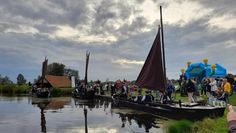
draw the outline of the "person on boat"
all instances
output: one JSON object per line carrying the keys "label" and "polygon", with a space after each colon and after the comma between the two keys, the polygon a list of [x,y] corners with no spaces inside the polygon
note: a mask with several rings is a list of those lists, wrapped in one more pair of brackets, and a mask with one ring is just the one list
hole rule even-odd
{"label": "person on boat", "polygon": [[115,84],[112,84],[111,87],[111,95],[112,97],[115,93]]}
{"label": "person on boat", "polygon": [[134,100],[135,102],[140,103],[142,102],[142,99],[143,97],[141,92],[143,91],[140,89],[138,89],[138,94]]}
{"label": "person on boat", "polygon": [[142,102],[152,102],[153,101],[153,97],[151,95],[151,91],[147,90],[146,92],[145,90],[146,94],[142,97]]}
{"label": "person on boat", "polygon": [[210,82],[211,82],[210,78],[207,78],[207,83],[206,90],[207,88],[208,97],[211,93],[211,87]]}
{"label": "person on boat", "polygon": [[165,91],[161,92],[160,93],[161,96],[160,97],[160,102],[166,104],[169,100],[170,102],[170,100],[167,95]]}
{"label": "person on boat", "polygon": [[166,93],[168,97],[170,100],[171,102],[172,100],[172,93],[175,92],[175,88],[171,80],[167,80],[166,91]]}
{"label": "person on boat", "polygon": [[206,77],[203,77],[202,81],[201,82],[202,86],[201,91],[201,95],[206,95],[207,85],[207,81]]}
{"label": "person on boat", "polygon": [[36,94],[37,92],[37,86],[35,85],[33,85],[31,92],[32,90],[32,94]]}
{"label": "person on boat", "polygon": [[195,81],[192,79],[188,79],[187,86],[186,85],[187,89],[187,93],[189,102],[192,103],[193,102],[194,103],[195,102],[193,98],[193,93],[195,90]]}
{"label": "person on boat", "polygon": [[127,99],[128,95],[128,88],[127,83],[123,82],[121,88],[121,90],[120,97],[125,98]]}
{"label": "person on boat", "polygon": [[209,84],[211,87],[211,94],[214,98],[216,96],[216,92],[218,88],[217,87],[217,82],[213,76],[211,79],[211,82]]}
{"label": "person on boat", "polygon": [[232,105],[230,105],[229,108],[229,112],[227,113],[227,117],[228,129],[228,133],[236,133],[236,113],[233,109]]}
{"label": "person on boat", "polygon": [[187,84],[187,78],[185,76],[183,77],[182,78],[180,89],[181,88],[180,90],[181,96],[185,96],[187,93],[187,88],[186,90],[187,86],[186,88]]}

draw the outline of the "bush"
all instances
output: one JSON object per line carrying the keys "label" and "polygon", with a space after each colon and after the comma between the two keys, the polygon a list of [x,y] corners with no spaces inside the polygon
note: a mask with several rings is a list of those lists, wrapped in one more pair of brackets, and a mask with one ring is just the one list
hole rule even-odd
{"label": "bush", "polygon": [[215,122],[213,119],[207,118],[202,121],[198,121],[194,123],[193,127],[194,133],[213,133],[214,126],[214,122]]}
{"label": "bush", "polygon": [[167,127],[167,133],[191,133],[192,131],[192,122],[187,120],[182,120],[178,121],[169,123],[169,125]]}
{"label": "bush", "polygon": [[73,89],[71,88],[53,88],[51,92],[51,96],[53,97],[66,96],[70,96],[72,92]]}
{"label": "bush", "polygon": [[9,95],[22,94],[28,94],[30,90],[29,86],[25,84],[23,85],[9,84],[1,84],[0,87],[0,93]]}

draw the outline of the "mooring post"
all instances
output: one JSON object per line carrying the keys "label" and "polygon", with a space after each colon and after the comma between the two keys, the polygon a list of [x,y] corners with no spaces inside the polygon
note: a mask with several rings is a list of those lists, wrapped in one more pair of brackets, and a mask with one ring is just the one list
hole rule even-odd
{"label": "mooring post", "polygon": [[85,133],[88,133],[87,124],[87,110],[88,109],[84,108],[84,112],[85,120]]}

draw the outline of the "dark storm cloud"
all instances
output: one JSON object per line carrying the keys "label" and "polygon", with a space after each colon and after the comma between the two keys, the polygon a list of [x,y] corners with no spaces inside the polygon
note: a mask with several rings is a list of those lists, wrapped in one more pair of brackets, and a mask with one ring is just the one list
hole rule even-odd
{"label": "dark storm cloud", "polygon": [[7,11],[7,14],[11,14],[9,15],[24,17],[22,18],[33,20],[41,20],[45,23],[50,24],[68,24],[72,26],[76,26],[79,23],[86,23],[88,11],[89,11],[87,6],[86,1],[81,0],[77,1],[70,1],[72,0],[62,1],[57,0],[55,1],[51,1],[43,0],[39,2],[38,0],[24,1],[26,0],[18,0],[17,2],[14,0],[4,0],[2,1],[1,2],[1,6],[3,11]]}

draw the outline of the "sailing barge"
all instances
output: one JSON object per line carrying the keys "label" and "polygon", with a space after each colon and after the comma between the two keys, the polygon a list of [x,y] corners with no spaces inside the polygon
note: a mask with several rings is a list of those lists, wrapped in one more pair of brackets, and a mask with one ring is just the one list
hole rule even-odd
{"label": "sailing barge", "polygon": [[73,90],[72,95],[75,99],[76,98],[84,100],[93,100],[95,96],[95,91],[89,88],[88,83],[87,75],[89,60],[90,53],[88,51],[86,54],[86,63],[85,72],[85,76],[84,81],[80,85],[76,87],[74,91]]}
{"label": "sailing barge", "polygon": [[[144,102],[138,103],[131,100],[124,99],[120,97],[114,95],[113,100],[113,105],[115,106],[124,107],[128,107],[134,109],[140,110],[158,115],[174,119],[182,119],[184,118],[192,120],[201,119],[205,117],[219,117],[224,115],[224,113],[225,107],[220,107],[195,103],[190,104],[186,105],[182,103],[180,102],[182,101],[176,102],[174,102],[166,104],[160,102],[158,103],[150,103]],[[150,51],[142,69],[136,81],[136,85],[140,87],[141,88],[147,88],[153,90],[158,90],[165,93],[166,81],[165,56],[164,46],[164,42],[162,18],[162,11],[160,6],[160,13],[161,27],[158,28],[158,32]]]}
{"label": "sailing barge", "polygon": [[46,83],[47,81],[45,79],[47,73],[47,69],[48,59],[47,60],[45,56],[45,59],[43,63],[42,64],[42,75],[38,81],[33,85],[32,92],[32,96],[35,97],[42,98],[46,98],[50,97],[50,92],[49,88],[48,83]]}

